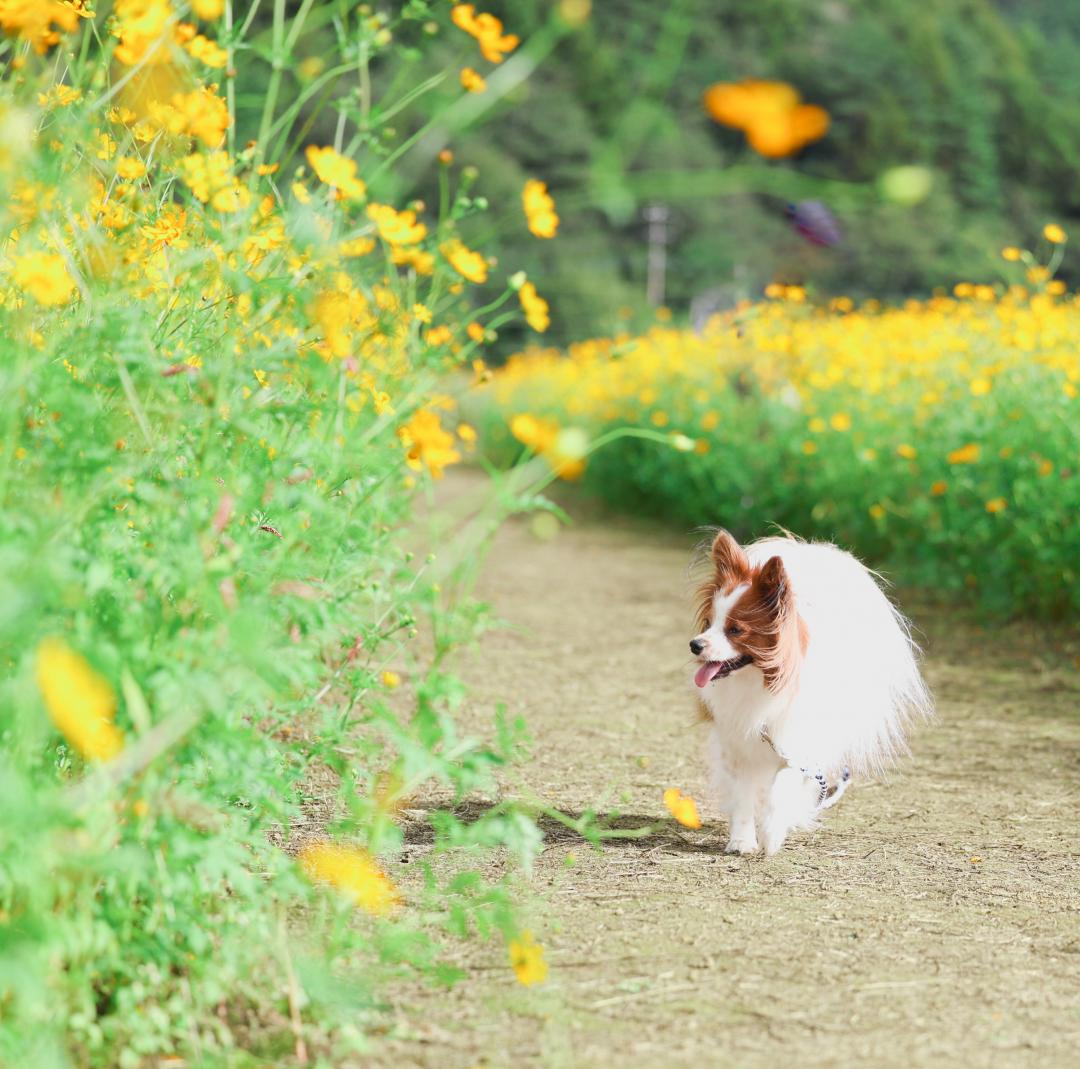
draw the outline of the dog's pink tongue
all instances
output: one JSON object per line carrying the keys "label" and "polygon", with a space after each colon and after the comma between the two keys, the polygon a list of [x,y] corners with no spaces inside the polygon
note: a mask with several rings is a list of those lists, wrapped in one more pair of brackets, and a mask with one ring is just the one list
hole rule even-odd
{"label": "dog's pink tongue", "polygon": [[697,687],[702,688],[712,681],[719,673],[722,666],[722,662],[707,662],[700,667],[695,674],[694,680]]}

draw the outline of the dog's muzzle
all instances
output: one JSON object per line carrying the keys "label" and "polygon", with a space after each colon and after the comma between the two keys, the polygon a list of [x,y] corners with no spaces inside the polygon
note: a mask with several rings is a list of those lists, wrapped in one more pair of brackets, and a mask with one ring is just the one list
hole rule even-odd
{"label": "dog's muzzle", "polygon": [[737,657],[722,661],[710,661],[701,665],[695,674],[694,679],[695,685],[699,688],[703,688],[716,679],[725,678],[734,672],[752,663],[752,658],[745,653]]}

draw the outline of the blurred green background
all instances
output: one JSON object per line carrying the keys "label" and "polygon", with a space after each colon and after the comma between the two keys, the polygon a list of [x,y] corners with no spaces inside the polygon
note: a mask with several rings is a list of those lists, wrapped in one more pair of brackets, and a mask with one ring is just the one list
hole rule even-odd
{"label": "blurred green background", "polygon": [[[806,283],[816,294],[897,299],[966,280],[992,282],[1001,279],[1000,247],[1033,240],[1048,219],[1064,224],[1080,212],[1080,109],[1080,5],[1048,0],[944,0],[935,4],[847,0],[602,0],[581,20],[582,0],[521,0],[484,4],[526,43],[496,74],[512,83],[522,67],[537,63],[535,73],[506,92],[470,97],[457,109],[458,127],[432,142],[481,172],[476,188],[504,210],[478,217],[471,236],[478,245],[497,247],[505,263],[523,266],[552,303],[551,344],[638,327],[651,316],[645,299],[650,208],[659,211],[667,264],[662,301],[682,318],[695,306],[723,307],[773,281]],[[702,109],[701,94],[712,83],[751,77],[787,81],[830,113],[833,123],[826,137],[790,160],[766,161],[747,148],[742,133],[715,124]],[[536,242],[515,207],[524,178],[547,180],[563,219],[558,241]],[[819,199],[836,215],[845,236],[840,247],[817,249],[793,232],[783,212],[786,202]],[[886,195],[881,177],[893,167],[926,167],[933,181],[923,201],[904,205]],[[393,193],[431,198],[430,173],[419,165],[395,172]],[[406,39],[377,71],[377,85],[390,86],[415,61]],[[434,42],[448,62],[475,63],[461,33]],[[439,91],[400,122],[418,127],[444,102]],[[527,341],[524,328],[499,339],[504,353]],[[1072,283],[1080,266],[1070,254],[1059,275]],[[461,95],[457,83],[445,84],[447,99]]]}

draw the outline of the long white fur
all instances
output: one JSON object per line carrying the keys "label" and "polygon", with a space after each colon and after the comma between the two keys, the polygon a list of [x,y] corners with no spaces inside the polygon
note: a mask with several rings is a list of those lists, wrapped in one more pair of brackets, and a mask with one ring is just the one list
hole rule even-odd
{"label": "long white fur", "polygon": [[[819,813],[819,788],[799,768],[835,773],[847,765],[855,774],[876,774],[907,751],[905,736],[911,721],[930,716],[933,702],[918,670],[917,653],[907,621],[886,597],[874,575],[853,556],[831,544],[803,542],[790,538],[766,538],[743,548],[755,568],[777,555],[782,559],[809,641],[793,683],[776,695],[766,689],[762,672],[752,665],[696,690],[713,716],[708,751],[715,789],[731,824],[730,852],[750,852],[761,844],[769,854],[778,850],[791,829],[814,827]],[[725,659],[733,650],[724,633],[727,610],[733,603],[730,595],[716,595],[710,626],[701,636],[708,659]],[[773,745],[761,739],[765,731]]]}

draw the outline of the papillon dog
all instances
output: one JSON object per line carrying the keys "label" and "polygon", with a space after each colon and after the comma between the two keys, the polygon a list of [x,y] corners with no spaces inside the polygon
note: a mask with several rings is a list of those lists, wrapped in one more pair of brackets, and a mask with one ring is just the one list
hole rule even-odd
{"label": "papillon dog", "polygon": [[728,853],[777,852],[792,830],[814,828],[820,813],[838,800],[853,776],[877,773],[906,750],[905,733],[912,721],[930,716],[933,702],[918,670],[916,648],[907,622],[886,596],[874,575],[850,554],[831,544],[806,543],[791,537],[770,537],[743,547],[723,529],[713,539],[707,561],[708,575],[700,590],[696,636],[689,643],[697,662],[693,680],[710,728],[708,754],[716,796],[729,822]]}

